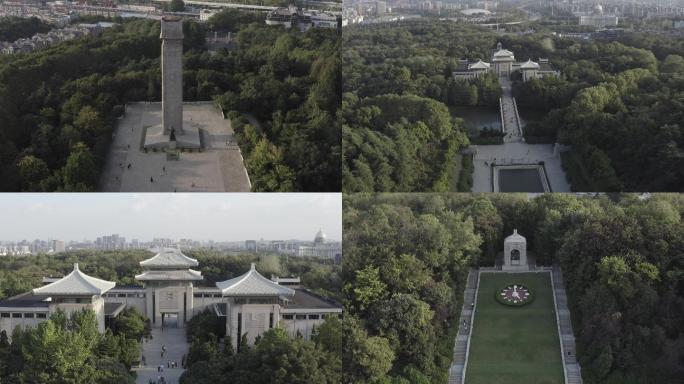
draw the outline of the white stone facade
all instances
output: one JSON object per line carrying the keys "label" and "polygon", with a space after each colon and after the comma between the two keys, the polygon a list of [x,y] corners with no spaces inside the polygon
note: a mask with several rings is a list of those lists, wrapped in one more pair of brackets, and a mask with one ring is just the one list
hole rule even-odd
{"label": "white stone facade", "polygon": [[529,270],[527,259],[526,245],[526,240],[523,236],[519,235],[516,228],[513,233],[504,240],[504,255],[502,269],[505,270]]}

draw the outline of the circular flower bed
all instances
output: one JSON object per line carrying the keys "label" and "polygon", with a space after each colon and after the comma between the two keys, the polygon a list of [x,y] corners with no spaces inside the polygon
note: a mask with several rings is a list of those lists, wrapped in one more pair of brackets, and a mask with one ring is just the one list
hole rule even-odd
{"label": "circular flower bed", "polygon": [[522,306],[527,304],[533,301],[534,296],[531,290],[523,285],[519,284],[508,284],[503,288],[495,292],[495,296],[496,300],[502,304],[510,306]]}

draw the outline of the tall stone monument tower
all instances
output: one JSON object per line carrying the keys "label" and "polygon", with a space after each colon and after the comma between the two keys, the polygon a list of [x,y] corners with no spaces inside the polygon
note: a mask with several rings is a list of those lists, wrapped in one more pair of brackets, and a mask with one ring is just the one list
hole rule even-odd
{"label": "tall stone monument tower", "polygon": [[162,118],[163,134],[171,137],[172,131],[176,137],[183,134],[183,115],[182,92],[182,73],[183,41],[182,18],[175,16],[164,16],[161,21],[161,33],[160,37],[162,41],[161,56],[162,88]]}
{"label": "tall stone monument tower", "polygon": [[162,87],[161,124],[152,125],[146,129],[144,145],[146,149],[197,149],[201,148],[199,128],[196,124],[183,120],[183,70],[182,66],[183,52],[183,39],[182,18],[175,16],[164,16],[161,20],[161,32],[160,37],[162,41],[161,54]]}

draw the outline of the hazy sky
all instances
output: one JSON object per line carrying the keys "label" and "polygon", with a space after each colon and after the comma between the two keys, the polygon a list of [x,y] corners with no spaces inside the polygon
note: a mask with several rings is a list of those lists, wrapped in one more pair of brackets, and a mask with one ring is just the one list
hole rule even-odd
{"label": "hazy sky", "polygon": [[313,239],[320,227],[330,240],[341,240],[341,194],[329,193],[233,193],[213,194],[201,193],[171,194],[95,193],[79,194],[23,193],[19,194],[0,194],[0,241],[44,239],[80,240],[87,239],[93,240],[102,235],[118,234],[129,239],[150,240],[155,237],[178,239],[189,238],[200,240],[233,241],[252,239]]}

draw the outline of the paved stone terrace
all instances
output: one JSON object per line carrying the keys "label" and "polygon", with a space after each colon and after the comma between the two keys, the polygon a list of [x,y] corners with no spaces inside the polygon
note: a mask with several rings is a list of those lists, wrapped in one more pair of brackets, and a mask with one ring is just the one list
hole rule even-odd
{"label": "paved stone terrace", "polygon": [[181,152],[179,161],[167,159],[167,154],[162,152],[141,151],[145,128],[161,123],[161,103],[132,103],[127,105],[126,114],[118,123],[101,178],[99,190],[105,192],[249,192],[251,187],[241,153],[233,138],[233,131],[229,120],[224,120],[220,112],[210,103],[184,103],[184,119],[192,122],[200,127],[205,149],[201,152]]}
{"label": "paved stone terrace", "polygon": [[[185,371],[182,367],[182,359],[185,354],[187,358],[188,347],[185,330],[184,328],[176,328],[166,327],[163,332],[158,328],[152,328],[152,339],[149,343],[144,341],[142,347],[142,354],[146,359],[146,365],[132,369],[137,373],[136,384],[149,384],[151,378],[155,384],[159,376],[163,376],[166,380],[166,384],[178,384],[180,376]],[[178,368],[167,368],[168,361],[174,361],[178,363]],[[162,345],[166,347],[166,351],[163,358],[161,356]],[[164,365],[163,372],[158,372],[158,366]]]}

